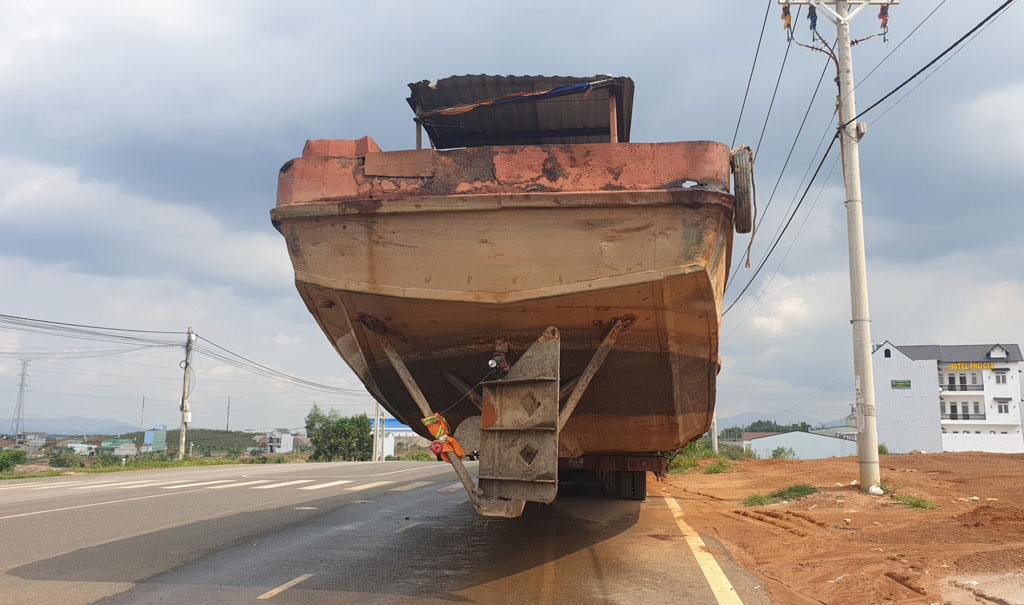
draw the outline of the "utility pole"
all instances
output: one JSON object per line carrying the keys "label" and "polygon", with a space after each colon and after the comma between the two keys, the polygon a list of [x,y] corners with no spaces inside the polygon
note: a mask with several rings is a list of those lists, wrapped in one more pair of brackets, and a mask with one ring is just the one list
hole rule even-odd
{"label": "utility pole", "polygon": [[187,339],[185,347],[185,359],[182,365],[184,370],[183,385],[183,391],[180,408],[181,414],[181,426],[179,438],[179,446],[176,457],[179,461],[183,459],[186,439],[187,426],[191,421],[191,413],[188,401],[190,386],[191,360],[193,346],[196,339],[192,327],[189,327]]}
{"label": "utility pole", "polygon": [[227,410],[226,427],[225,431],[230,431],[230,407],[231,403],[230,398],[229,396],[227,399]]}
{"label": "utility pole", "polygon": [[142,396],[142,400],[140,416],[140,429],[145,429],[144,419],[145,397],[146,396]]}
{"label": "utility pole", "polygon": [[374,462],[378,462],[379,442],[379,434],[380,412],[380,403],[376,403],[373,431],[373,453],[370,459]]}
{"label": "utility pole", "polygon": [[711,439],[713,452],[716,454],[719,453],[718,433],[717,418],[717,409],[713,411],[711,426]]}
{"label": "utility pole", "polygon": [[29,360],[23,359],[20,360],[21,368],[19,376],[19,380],[18,395],[12,419],[11,430],[12,438],[18,445],[23,439],[19,439],[19,435],[23,435],[24,431],[24,397],[28,375],[27,371],[29,364]]}
{"label": "utility pole", "polygon": [[839,88],[839,135],[841,144],[846,198],[845,203],[847,218],[854,360],[860,491],[866,492],[880,481],[870,322],[859,156],[859,141],[866,131],[866,125],[857,122],[850,28],[850,22],[868,5],[884,6],[883,13],[887,15],[888,6],[898,5],[900,0],[780,0],[780,4],[806,4],[820,9],[837,28],[836,46]]}

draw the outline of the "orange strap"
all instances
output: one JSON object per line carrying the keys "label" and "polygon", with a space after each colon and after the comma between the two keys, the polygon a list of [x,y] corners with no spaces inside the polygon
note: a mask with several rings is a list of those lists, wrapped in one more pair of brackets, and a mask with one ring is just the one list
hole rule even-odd
{"label": "orange strap", "polygon": [[465,452],[461,446],[453,436],[449,434],[450,428],[445,419],[439,414],[435,414],[422,419],[423,423],[434,437],[443,444],[443,449],[441,455],[442,459],[446,462],[451,462],[448,455],[449,453],[453,453],[461,459],[465,456]]}

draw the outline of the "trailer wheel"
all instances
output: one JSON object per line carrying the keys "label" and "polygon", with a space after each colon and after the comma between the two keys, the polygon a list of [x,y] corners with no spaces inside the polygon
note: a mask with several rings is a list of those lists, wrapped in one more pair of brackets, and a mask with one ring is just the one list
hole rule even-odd
{"label": "trailer wheel", "polygon": [[734,224],[736,232],[743,234],[751,232],[753,226],[752,209],[754,201],[753,154],[749,147],[744,146],[735,150],[732,155],[731,162],[734,184]]}

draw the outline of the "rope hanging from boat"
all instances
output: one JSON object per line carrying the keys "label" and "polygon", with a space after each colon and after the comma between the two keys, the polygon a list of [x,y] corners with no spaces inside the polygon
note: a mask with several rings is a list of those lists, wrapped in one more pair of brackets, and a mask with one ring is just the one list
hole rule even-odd
{"label": "rope hanging from boat", "polygon": [[600,80],[566,85],[538,91],[532,91],[513,93],[495,98],[479,100],[468,103],[417,112],[417,118],[459,115],[483,107],[496,106],[541,100],[576,94],[582,94],[585,100],[595,88],[607,86],[613,82],[613,78],[607,78]]}
{"label": "rope hanging from boat", "polygon": [[437,413],[422,419],[423,424],[426,426],[435,439],[430,448],[432,452],[440,456],[446,462],[451,462],[448,454],[453,454],[460,458],[465,457],[465,451],[450,432],[450,428],[448,424],[441,414]]}

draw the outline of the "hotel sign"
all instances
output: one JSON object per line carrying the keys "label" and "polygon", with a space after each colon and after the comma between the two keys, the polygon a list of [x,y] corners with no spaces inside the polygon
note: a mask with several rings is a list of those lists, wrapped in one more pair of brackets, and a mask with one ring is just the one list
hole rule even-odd
{"label": "hotel sign", "polygon": [[948,370],[994,370],[994,363],[990,362],[963,362],[961,363],[948,363]]}
{"label": "hotel sign", "polygon": [[911,380],[891,380],[891,389],[898,389],[902,390],[911,389]]}

